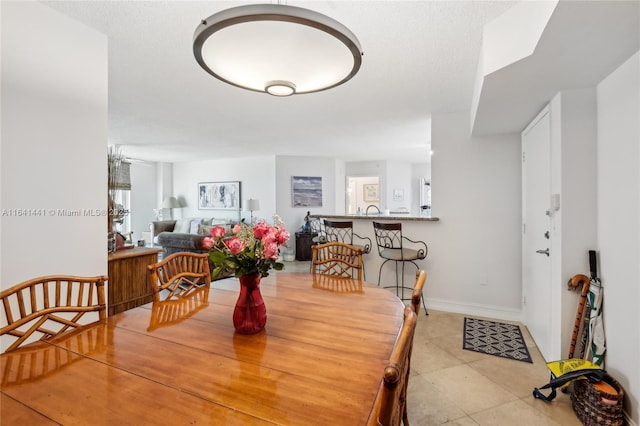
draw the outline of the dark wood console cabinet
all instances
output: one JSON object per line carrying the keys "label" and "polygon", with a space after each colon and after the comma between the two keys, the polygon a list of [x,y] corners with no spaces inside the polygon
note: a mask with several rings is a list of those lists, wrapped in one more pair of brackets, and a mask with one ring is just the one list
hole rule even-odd
{"label": "dark wood console cabinet", "polygon": [[312,239],[318,234],[316,233],[304,232],[295,232],[296,240],[296,260],[301,261],[310,261],[312,257],[312,251],[311,247],[313,243]]}
{"label": "dark wood console cabinet", "polygon": [[112,315],[153,301],[153,284],[150,274],[147,269],[147,265],[158,262],[158,254],[164,250],[154,248],[136,247],[131,249],[120,250],[108,255],[108,315]]}

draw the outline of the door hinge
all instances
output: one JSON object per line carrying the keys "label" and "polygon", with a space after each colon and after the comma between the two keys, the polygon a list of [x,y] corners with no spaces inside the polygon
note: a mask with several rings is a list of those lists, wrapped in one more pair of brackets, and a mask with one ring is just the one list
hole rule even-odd
{"label": "door hinge", "polygon": [[525,160],[525,152],[522,152],[522,161],[524,164]]}
{"label": "door hinge", "polygon": [[526,234],[526,225],[527,224],[523,223],[523,234]]}
{"label": "door hinge", "polygon": [[526,306],[526,296],[523,296],[523,306]]}

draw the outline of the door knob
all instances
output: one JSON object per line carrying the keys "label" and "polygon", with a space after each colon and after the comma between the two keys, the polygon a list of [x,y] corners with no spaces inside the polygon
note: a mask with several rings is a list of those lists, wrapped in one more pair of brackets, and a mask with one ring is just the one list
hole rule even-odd
{"label": "door knob", "polygon": [[544,250],[540,249],[541,250],[536,250],[536,253],[540,254],[544,254],[548,256],[550,255],[549,250],[548,248]]}

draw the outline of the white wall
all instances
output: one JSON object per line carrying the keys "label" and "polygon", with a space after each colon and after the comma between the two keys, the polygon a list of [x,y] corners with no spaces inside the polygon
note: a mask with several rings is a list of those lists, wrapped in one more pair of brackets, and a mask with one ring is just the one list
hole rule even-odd
{"label": "white wall", "polygon": [[[387,161],[387,168],[386,197],[387,202],[382,208],[394,211],[403,207],[411,211],[413,197],[412,190],[413,177],[412,172],[412,166],[410,163],[394,161]],[[394,201],[394,192],[395,188],[401,191],[403,196],[401,201]],[[418,215],[419,211],[412,211],[413,215]]]}
{"label": "white wall", "polygon": [[[250,219],[250,212],[244,209],[249,198],[259,199],[261,210],[254,212],[254,216],[271,221],[272,215],[277,212],[276,208],[275,167],[275,157],[268,157],[250,157],[234,159],[208,160],[193,162],[174,163],[173,168],[173,195],[186,202],[186,206],[178,211],[174,208],[174,217],[211,217],[237,220],[241,218]],[[220,182],[222,181],[241,181],[241,211],[198,209],[198,182]]]}
{"label": "white wall", "polygon": [[[38,2],[1,2],[2,102],[0,210],[4,213],[0,218],[2,256],[0,262],[0,286],[6,288],[28,279],[51,274],[100,275],[107,273],[107,219],[105,215],[88,215],[84,209],[107,209],[107,106],[108,74],[107,37]],[[78,212],[79,216],[64,216],[62,210],[72,213]],[[30,212],[35,215],[17,216],[13,213]]]}
{"label": "white wall", "polygon": [[589,275],[588,251],[596,249],[596,99],[594,88],[561,91],[550,102],[551,126],[551,194],[560,194],[560,209],[552,214],[550,222],[552,267],[552,307],[557,307],[558,311],[553,313],[552,317],[561,323],[561,327],[553,326],[552,356],[557,359],[568,354],[578,300],[580,292],[567,292],[567,282],[576,274]]}
{"label": "white wall", "polygon": [[640,263],[640,57],[639,51],[597,86],[598,161],[597,166],[597,231],[600,271],[604,295],[604,305],[603,312],[607,347],[606,358],[606,368],[625,388],[625,410],[636,424],[640,424],[640,326],[640,292],[639,287]]}
{"label": "white wall", "polygon": [[429,256],[426,265],[428,273],[425,295],[429,307],[463,313],[488,315],[497,318],[521,320],[521,171],[519,134],[484,137],[470,137],[468,112],[441,114],[432,116],[432,147],[437,156],[431,168],[432,182],[433,215],[441,220],[425,227],[425,234],[414,236],[425,241],[429,244]]}
{"label": "white wall", "polygon": [[[303,225],[305,216],[309,210],[313,214],[335,214],[336,208],[336,188],[341,186],[344,195],[344,175],[336,177],[336,171],[344,168],[333,158],[320,158],[288,156],[277,156],[276,161],[275,179],[276,189],[276,203],[277,211],[284,221],[287,228],[291,234],[291,242],[290,247],[295,248],[295,233]],[[323,203],[322,207],[292,207],[292,189],[291,182],[292,176],[322,176]],[[344,201],[340,207],[344,210]],[[335,180],[339,180],[339,185]]]}
{"label": "white wall", "polygon": [[146,232],[150,230],[150,223],[155,220],[155,215],[154,210],[160,206],[161,200],[159,201],[157,196],[158,182],[158,164],[154,163],[132,163],[130,168],[132,188],[131,189],[131,230],[134,232],[133,237],[134,244],[138,239],[142,239],[142,232]]}

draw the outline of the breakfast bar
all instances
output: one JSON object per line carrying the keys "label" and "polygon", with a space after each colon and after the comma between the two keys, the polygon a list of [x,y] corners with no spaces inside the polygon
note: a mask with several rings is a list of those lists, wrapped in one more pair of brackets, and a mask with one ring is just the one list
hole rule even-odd
{"label": "breakfast bar", "polygon": [[[430,217],[418,216],[391,211],[388,215],[381,214],[369,215],[346,215],[312,214],[308,217],[318,219],[321,223],[325,219],[337,221],[353,221],[353,232],[359,236],[369,238],[372,243],[371,251],[364,256],[364,270],[367,281],[377,283],[380,266],[384,260],[379,257],[373,227],[373,222],[396,223],[402,223],[402,235],[414,240],[424,241],[430,247],[429,237],[440,220],[438,217]],[[395,277],[390,265],[384,267],[381,279],[381,286],[395,285]],[[405,282],[412,282],[415,278],[415,269],[409,265],[405,270]],[[422,269],[427,269],[428,258],[417,262]]]}

